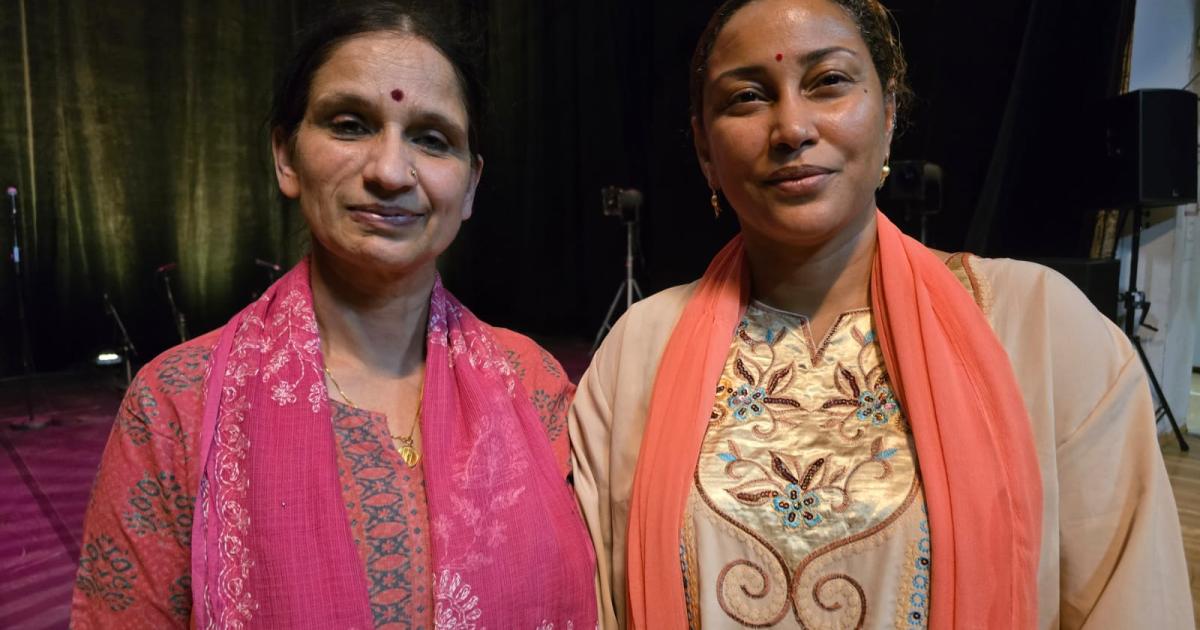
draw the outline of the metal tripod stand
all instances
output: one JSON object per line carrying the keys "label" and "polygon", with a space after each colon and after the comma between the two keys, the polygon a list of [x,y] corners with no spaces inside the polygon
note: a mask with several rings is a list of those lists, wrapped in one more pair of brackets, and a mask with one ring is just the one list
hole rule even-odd
{"label": "metal tripod stand", "polygon": [[596,335],[591,351],[594,354],[605,336],[615,322],[616,309],[624,295],[625,301],[625,311],[629,309],[634,302],[643,298],[642,292],[634,276],[634,255],[635,233],[638,220],[635,212],[632,216],[623,221],[626,228],[626,239],[625,276],[614,297],[607,312],[605,319]]}
{"label": "metal tripod stand", "polygon": [[1140,237],[1143,225],[1143,208],[1136,207],[1130,211],[1133,216],[1133,222],[1131,236],[1131,251],[1128,290],[1122,294],[1125,311],[1124,328],[1126,333],[1139,355],[1159,404],[1155,412],[1155,423],[1165,415],[1168,419],[1172,429],[1182,451],[1188,451],[1189,447],[1166,397],[1151,365],[1136,330],[1143,326],[1153,331],[1158,329],[1144,324],[1150,304],[1145,298],[1145,293],[1138,290],[1136,285],[1140,246]]}

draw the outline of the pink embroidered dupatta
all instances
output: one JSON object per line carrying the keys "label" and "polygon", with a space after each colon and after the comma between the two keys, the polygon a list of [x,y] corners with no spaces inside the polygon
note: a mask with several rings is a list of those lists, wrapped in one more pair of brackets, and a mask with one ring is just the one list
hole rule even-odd
{"label": "pink embroidered dupatta", "polygon": [[[930,628],[1034,628],[1037,621],[1037,579],[1042,509],[1042,486],[1029,419],[1008,358],[983,314],[951,272],[925,246],[902,234],[882,213],[877,213],[878,248],[872,273],[871,304],[887,368],[912,427],[931,525],[932,551]],[[716,256],[684,310],[665,349],[656,379],[635,475],[628,527],[627,565],[630,626],[638,629],[687,628],[678,537],[696,460],[734,331],[746,305],[750,279],[739,235]]]}
{"label": "pink embroidered dupatta", "polygon": [[[306,259],[227,324],[211,360],[201,440],[201,476],[192,534],[193,611],[197,628],[373,628],[365,568],[354,546],[338,478],[335,444]],[[432,527],[436,627],[520,628],[592,626],[597,622],[593,586],[594,554],[569,487],[560,476],[537,413],[490,330],[441,286],[437,280],[430,301],[422,430],[426,492]]]}

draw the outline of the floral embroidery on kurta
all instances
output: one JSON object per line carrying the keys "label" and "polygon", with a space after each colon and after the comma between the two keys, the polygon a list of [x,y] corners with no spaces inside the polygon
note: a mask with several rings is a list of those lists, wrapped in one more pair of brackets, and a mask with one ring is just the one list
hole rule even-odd
{"label": "floral embroidery on kurta", "polygon": [[689,514],[698,552],[684,547],[683,563],[693,580],[699,580],[702,625],[715,613],[724,618],[711,621],[767,627],[873,627],[901,620],[907,628],[909,608],[899,611],[898,598],[911,592],[900,584],[910,545],[919,538],[921,491],[910,430],[889,382],[868,309],[844,313],[821,342],[814,341],[806,318],[752,303],[736,332],[716,395],[709,425],[699,457]]}

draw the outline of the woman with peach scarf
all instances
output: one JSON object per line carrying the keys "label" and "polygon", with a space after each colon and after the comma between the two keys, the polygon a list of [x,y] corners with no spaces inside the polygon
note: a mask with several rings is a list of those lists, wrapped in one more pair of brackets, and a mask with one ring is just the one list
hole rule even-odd
{"label": "woman with peach scarf", "polygon": [[1062,277],[1034,264],[934,252],[900,233],[875,207],[874,192],[883,180],[897,114],[906,92],[904,62],[886,11],[876,0],[729,0],[717,10],[696,49],[692,78],[693,128],[697,153],[718,213],[722,193],[742,227],[698,282],[662,292],[635,306],[615,327],[582,380],[570,417],[575,484],[598,556],[597,587],[604,627],[952,628],[1193,627],[1177,513],[1156,441],[1151,403],[1143,369],[1123,335]]}

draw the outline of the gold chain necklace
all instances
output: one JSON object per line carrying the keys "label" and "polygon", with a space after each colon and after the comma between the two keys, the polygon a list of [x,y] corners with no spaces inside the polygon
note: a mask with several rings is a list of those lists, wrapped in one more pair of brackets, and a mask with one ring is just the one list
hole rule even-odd
{"label": "gold chain necklace", "polygon": [[[418,403],[413,424],[407,436],[389,434],[392,440],[400,443],[396,448],[401,458],[410,468],[415,467],[420,460],[421,454],[415,445],[413,437],[421,418],[421,407],[423,396],[424,373],[419,390]],[[339,394],[348,405],[352,407],[359,408],[346,394],[334,377],[328,366],[324,366],[324,372]]]}

